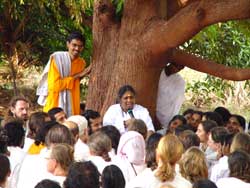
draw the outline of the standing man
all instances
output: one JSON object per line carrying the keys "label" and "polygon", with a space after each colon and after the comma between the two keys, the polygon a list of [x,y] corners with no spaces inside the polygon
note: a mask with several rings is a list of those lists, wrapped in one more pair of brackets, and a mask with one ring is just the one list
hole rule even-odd
{"label": "standing man", "polygon": [[72,32],[69,36],[67,40],[67,44],[68,52],[56,52],[51,55],[48,63],[45,68],[40,82],[37,89],[37,96],[39,94],[38,103],[44,106],[43,110],[46,112],[55,107],[60,107],[64,110],[68,117],[72,115],[80,114],[80,81],[81,77],[82,77],[90,72],[90,67],[84,70],[86,64],[84,60],[79,57],[81,52],[84,48],[85,43],[85,39],[81,33],[77,32]]}

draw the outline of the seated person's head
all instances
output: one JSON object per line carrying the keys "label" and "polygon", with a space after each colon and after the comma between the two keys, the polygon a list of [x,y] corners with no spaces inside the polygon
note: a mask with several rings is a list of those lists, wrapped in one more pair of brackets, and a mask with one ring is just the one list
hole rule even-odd
{"label": "seated person's head", "polygon": [[6,124],[5,125],[4,127],[7,132],[8,138],[8,146],[20,147],[22,148],[24,144],[24,140],[25,132],[23,126],[23,121],[17,120],[15,121],[13,121]]}
{"label": "seated person's head", "polygon": [[5,187],[7,180],[10,175],[11,171],[10,166],[10,162],[7,156],[2,154],[0,154],[0,168],[1,166],[0,175],[0,187]]}
{"label": "seated person's head", "polygon": [[51,173],[56,176],[66,176],[68,173],[69,166],[73,163],[74,157],[74,151],[73,147],[67,144],[56,144],[49,150],[48,150],[46,158],[47,160],[47,171]]}
{"label": "seated person's head", "polygon": [[100,131],[105,133],[111,140],[112,144],[112,148],[116,151],[114,152],[117,153],[117,150],[119,142],[121,135],[119,131],[116,127],[112,125],[107,125],[109,126],[105,126],[100,129]]}
{"label": "seated person's head", "polygon": [[195,182],[194,183],[192,188],[217,188],[216,184],[210,180],[208,179],[202,179],[204,180],[199,180]]}
{"label": "seated person's head", "polygon": [[215,112],[219,113],[221,116],[223,120],[223,126],[225,126],[226,125],[228,121],[231,116],[231,114],[229,110],[227,108],[219,106],[220,107],[215,108],[214,111]]}
{"label": "seated person's head", "polygon": [[28,99],[26,97],[22,96],[16,96],[11,99],[9,106],[8,116],[10,116],[21,119],[21,120],[26,121],[28,120],[29,114],[30,103]]}
{"label": "seated person's head", "polygon": [[250,135],[246,133],[242,132],[240,132],[236,134],[233,139],[232,142],[230,149],[230,151],[231,153],[237,150],[242,150],[248,153],[249,155],[250,153]]}
{"label": "seated person's head", "polygon": [[250,171],[250,155],[244,151],[240,150],[236,150],[228,156],[228,164],[230,172],[229,176],[232,177],[238,178],[247,183],[250,183],[250,175],[249,177]]}
{"label": "seated person's head", "polygon": [[102,119],[99,113],[99,112],[92,110],[88,109],[90,110],[86,110],[83,115],[87,120],[88,122],[89,135],[90,135],[95,132],[99,130],[102,126]]}
{"label": "seated person's head", "polygon": [[75,141],[73,136],[69,129],[63,125],[56,123],[58,124],[53,125],[53,127],[49,129],[48,133],[46,134],[45,141],[46,146],[49,148],[54,145],[56,144],[63,143],[70,144],[68,145],[74,146]]}
{"label": "seated person's head", "polygon": [[[68,121],[76,123],[78,127],[79,133],[79,137],[83,142],[87,142],[88,136],[88,122],[86,118],[82,115],[72,115],[74,116],[70,116],[67,120]],[[67,127],[69,128],[68,125]]]}
{"label": "seated person's head", "polygon": [[183,155],[179,162],[180,172],[183,177],[193,183],[199,180],[208,178],[208,168],[206,162],[206,158],[203,152],[197,147],[190,147]]}
{"label": "seated person's head", "polygon": [[88,143],[90,154],[94,156],[98,156],[102,157],[105,161],[109,161],[111,160],[108,153],[111,151],[112,147],[111,139],[103,132],[99,131],[98,131],[89,136]]}
{"label": "seated person's head", "polygon": [[48,113],[52,121],[56,121],[60,123],[64,123],[62,122],[66,121],[67,116],[66,115],[66,114],[62,108],[58,107],[55,107],[51,109],[48,111]]}
{"label": "seated person's head", "polygon": [[133,108],[135,104],[135,101],[136,93],[133,87],[129,85],[125,85],[121,87],[120,88],[118,92],[118,96],[117,100],[120,104],[121,107],[124,112],[126,112],[130,109],[134,109]]}
{"label": "seated person's head", "polygon": [[159,142],[162,136],[161,134],[157,133],[153,133],[153,134],[149,136],[146,142],[146,154],[145,161],[147,165],[148,168],[151,168],[151,170],[155,170],[157,168],[156,155],[156,149]]}
{"label": "seated person's head", "polygon": [[183,115],[187,121],[187,124],[190,124],[192,116],[192,115],[194,111],[193,109],[188,109],[184,111],[183,114]]}
{"label": "seated person's head", "polygon": [[233,114],[229,119],[227,125],[226,123],[226,128],[230,131],[228,132],[235,133],[240,132],[244,132],[246,123],[246,121],[244,117],[236,114]]}
{"label": "seated person's head", "polygon": [[120,141],[118,146],[117,155],[122,157],[123,158],[125,157],[131,164],[138,165],[142,165],[144,164],[145,154],[145,141],[141,134],[135,131],[128,131],[121,136]]}
{"label": "seated person's head", "polygon": [[41,112],[35,112],[31,114],[28,122],[28,128],[29,126],[28,133],[28,137],[32,139],[35,139],[36,135],[42,126],[44,126],[45,122],[47,122],[51,120],[48,114],[49,113]]}
{"label": "seated person's head", "polygon": [[168,132],[169,132],[173,133],[175,129],[179,126],[183,125],[187,123],[186,118],[185,120],[184,116],[180,115],[175,115],[170,121],[168,127]]}
{"label": "seated person's head", "polygon": [[99,179],[100,175],[97,168],[92,162],[88,161],[89,162],[76,162],[71,165],[67,176],[65,181],[64,182],[64,188],[78,188],[82,187],[91,188],[99,188],[100,186]]}
{"label": "seated person's head", "polygon": [[200,111],[194,111],[191,118],[190,125],[196,129],[197,129],[197,128],[199,124],[202,120],[203,113]]}
{"label": "seated person's head", "polygon": [[184,148],[184,150],[186,150],[193,146],[195,146],[199,147],[200,143],[200,139],[199,138],[193,131],[187,130],[185,131],[184,131],[178,136],[180,140],[183,144]]}
{"label": "seated person's head", "polygon": [[103,171],[101,177],[102,188],[124,188],[125,186],[125,179],[122,172],[119,167],[118,167],[115,165],[109,165],[111,166],[106,166]]}
{"label": "seated person's head", "polygon": [[74,122],[72,121],[68,121],[68,120],[64,122],[63,125],[67,127],[70,131],[74,137],[75,142],[77,142],[77,141],[79,137],[79,129],[78,125]]}
{"label": "seated person's head", "polygon": [[209,120],[215,121],[216,122],[218,126],[222,126],[224,125],[223,120],[220,114],[216,112],[207,112],[203,113],[202,121]]}
{"label": "seated person's head", "polygon": [[58,182],[53,181],[48,179],[45,179],[41,181],[33,188],[61,188],[61,187]]}
{"label": "seated person's head", "polygon": [[142,135],[145,141],[147,137],[147,127],[144,121],[140,119],[131,118],[130,120],[129,118],[128,125],[128,131],[136,131]]}

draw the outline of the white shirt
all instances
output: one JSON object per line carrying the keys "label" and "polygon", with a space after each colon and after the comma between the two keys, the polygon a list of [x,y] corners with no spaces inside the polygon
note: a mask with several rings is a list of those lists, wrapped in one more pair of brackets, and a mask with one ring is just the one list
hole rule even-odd
{"label": "white shirt", "polygon": [[161,73],[159,81],[157,98],[156,111],[156,115],[161,124],[164,128],[167,128],[170,121],[173,117],[179,113],[181,106],[185,99],[185,82],[183,78],[178,74],[173,74],[167,77],[164,71],[164,69]]}
{"label": "white shirt", "polygon": [[185,178],[181,177],[181,175],[177,173],[176,174],[173,181],[170,181],[162,182],[156,177],[155,176],[155,171],[153,171],[149,168],[147,168],[130,182],[126,185],[126,188],[159,188],[164,185],[170,185],[176,188],[192,188],[192,184],[187,180]]}
{"label": "white shirt", "polygon": [[[121,133],[127,132],[126,131],[124,127],[124,121],[125,121],[131,118],[129,114],[128,113],[123,111],[120,105],[121,104],[115,104],[111,106],[110,106],[106,112],[103,118],[103,124],[104,126],[111,125],[115,126],[120,132]],[[135,104],[132,110],[135,118],[138,119],[140,119],[144,121],[146,125],[148,130],[154,131],[154,127],[152,121],[152,120],[147,109],[140,105]]]}
{"label": "white shirt", "polygon": [[15,147],[11,146],[7,148],[10,153],[10,156],[8,157],[10,161],[11,169],[11,174],[9,178],[8,179],[8,187],[11,188],[15,188],[18,181],[19,174],[22,163],[26,155],[25,151],[24,151],[19,147]]}
{"label": "white shirt", "polygon": [[74,147],[74,157],[75,161],[88,161],[90,156],[90,153],[88,145],[83,142],[79,139],[78,139]]}
{"label": "white shirt", "polygon": [[48,150],[45,148],[41,150],[40,154],[34,155],[26,155],[25,159],[24,159],[20,170],[18,184],[17,183],[17,188],[34,188],[37,183],[46,178],[51,176],[52,175],[48,172],[47,171],[47,167],[46,169],[47,162],[45,158],[45,150]]}
{"label": "white shirt", "polygon": [[108,166],[114,163],[110,162],[112,161],[109,162],[105,161],[102,157],[98,156],[90,156],[89,159],[97,168],[100,174],[102,174],[102,172],[106,166]]}
{"label": "white shirt", "polygon": [[228,157],[226,156],[224,156],[220,158],[217,164],[216,164],[212,167],[211,172],[210,180],[216,183],[219,179],[227,177],[229,177],[230,169],[229,171],[228,161]]}
{"label": "white shirt", "polygon": [[229,178],[223,178],[218,180],[216,184],[218,188],[250,188],[250,183],[247,183],[237,178],[231,177],[227,177]]}

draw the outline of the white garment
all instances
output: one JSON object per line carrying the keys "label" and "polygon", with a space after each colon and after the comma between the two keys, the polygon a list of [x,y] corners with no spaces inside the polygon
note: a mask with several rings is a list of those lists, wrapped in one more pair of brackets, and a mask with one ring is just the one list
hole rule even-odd
{"label": "white garment", "polygon": [[100,174],[102,174],[103,171],[105,167],[113,164],[110,160],[110,162],[105,161],[102,157],[98,156],[90,156],[89,159],[97,168]]}
{"label": "white garment", "polygon": [[223,178],[218,180],[216,184],[218,188],[250,188],[250,183],[247,183],[237,178],[231,177],[227,177],[229,178]]}
{"label": "white garment", "polygon": [[[121,134],[127,131],[125,129],[124,126],[124,121],[125,121],[131,118],[129,114],[123,111],[120,105],[121,104],[115,104],[111,106],[110,106],[106,112],[103,118],[103,124],[104,126],[111,125],[115,126],[120,132]],[[133,114],[136,119],[140,119],[144,121],[146,125],[148,130],[154,131],[154,127],[152,121],[152,120],[147,109],[140,105],[135,104],[132,110]]]}
{"label": "white garment", "polygon": [[25,159],[24,159],[20,170],[18,182],[17,184],[17,188],[34,188],[37,183],[46,178],[51,176],[49,172],[47,172],[46,164],[47,164],[45,157],[45,150],[48,150],[45,148],[41,150],[40,154],[36,155],[26,155]]}
{"label": "white garment", "polygon": [[149,168],[147,168],[130,182],[126,185],[126,188],[159,188],[164,185],[170,185],[176,188],[192,188],[192,184],[180,175],[181,174],[176,173],[176,174],[173,181],[170,181],[162,182],[157,178],[155,176],[155,171],[153,171]]}
{"label": "white garment", "polygon": [[218,163],[217,154],[218,156],[217,152],[214,151],[208,146],[205,151],[204,153],[205,155],[208,168],[209,178],[210,176],[212,167],[216,164]]}
{"label": "white garment", "polygon": [[26,135],[25,137],[23,150],[24,150],[27,154],[30,147],[34,142],[36,140],[27,137]]}
{"label": "white garment", "polygon": [[88,145],[83,142],[79,139],[78,139],[74,147],[74,157],[75,161],[88,161],[90,156],[90,153]]}
{"label": "white garment", "polygon": [[11,169],[11,174],[9,178],[8,179],[8,188],[15,188],[18,181],[20,170],[20,168],[24,159],[26,155],[25,151],[23,151],[20,147],[16,147],[10,146],[12,147],[8,147],[8,151],[10,152],[10,156],[8,157],[10,161]]}
{"label": "white garment", "polygon": [[173,116],[178,114],[180,110],[181,106],[185,99],[185,82],[183,78],[178,74],[173,74],[169,76],[166,76],[164,69],[161,73],[159,81],[158,90],[157,102],[156,109],[156,115],[158,119],[163,127],[167,128],[170,121],[173,117]]}
{"label": "white garment", "polygon": [[135,165],[134,163],[132,167],[132,165],[128,160],[120,158],[119,156],[115,156],[112,158],[112,162],[121,169],[122,172],[124,176],[126,184],[134,179],[138,175],[143,172],[146,167],[146,165],[145,164],[141,165]]}
{"label": "white garment", "polygon": [[211,172],[210,180],[216,183],[219,179],[229,177],[230,169],[229,171],[228,161],[228,157],[226,156],[224,156],[220,158],[217,164],[216,164],[212,167]]}

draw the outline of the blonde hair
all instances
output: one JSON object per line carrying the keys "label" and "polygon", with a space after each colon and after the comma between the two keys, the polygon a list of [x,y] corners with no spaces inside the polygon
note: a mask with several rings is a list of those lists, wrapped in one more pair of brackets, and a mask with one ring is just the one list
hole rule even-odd
{"label": "blonde hair", "polygon": [[61,168],[67,172],[68,172],[69,167],[72,163],[74,160],[74,151],[73,147],[68,144],[62,143],[60,144],[56,144],[52,147],[50,155],[51,160],[52,159],[54,159],[60,164]]}
{"label": "blonde hair", "polygon": [[250,135],[246,133],[240,132],[236,134],[233,139],[232,142],[230,149],[230,153],[231,153],[235,151],[240,149],[246,151],[249,155],[250,153]]}
{"label": "blonde hair", "polygon": [[108,152],[112,149],[112,145],[111,140],[106,134],[100,131],[97,131],[90,136],[88,140],[88,145],[91,152],[95,154],[93,155],[100,156],[106,161],[110,161],[111,160],[108,154]]}
{"label": "blonde hair", "polygon": [[204,153],[197,147],[191,147],[184,153],[179,163],[180,168],[180,172],[182,176],[188,180],[193,183],[199,180],[208,178],[208,168],[206,164],[206,159]]}
{"label": "blonde hair", "polygon": [[177,136],[171,134],[167,134],[169,135],[166,135],[160,139],[158,146],[156,150],[157,156],[161,162],[160,166],[158,161],[158,166],[155,176],[160,179],[160,181],[164,182],[168,180],[173,180],[175,175],[175,165],[177,162],[181,157],[184,149],[183,150],[183,145],[180,141]]}

